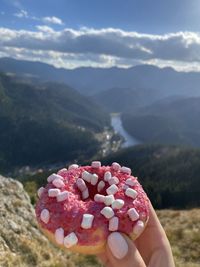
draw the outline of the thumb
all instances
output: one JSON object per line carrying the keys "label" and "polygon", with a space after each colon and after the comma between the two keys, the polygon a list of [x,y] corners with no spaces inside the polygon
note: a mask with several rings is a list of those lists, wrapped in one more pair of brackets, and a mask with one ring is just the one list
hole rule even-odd
{"label": "thumb", "polygon": [[126,236],[118,232],[114,232],[109,235],[106,249],[107,251],[107,256],[109,261],[113,267],[146,267],[146,266],[141,256],[134,243]]}

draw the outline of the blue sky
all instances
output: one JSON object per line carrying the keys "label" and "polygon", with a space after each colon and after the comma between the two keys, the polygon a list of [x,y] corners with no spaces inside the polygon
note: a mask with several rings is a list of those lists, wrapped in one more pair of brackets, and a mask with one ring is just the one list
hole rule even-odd
{"label": "blue sky", "polygon": [[127,67],[138,64],[152,64],[160,66],[171,66],[177,69],[186,70],[200,70],[200,0],[171,0],[167,1],[157,0],[42,0],[0,0],[0,32],[1,36],[0,45],[0,56],[9,56],[21,59],[33,60],[37,60],[49,63],[59,67],[64,67],[71,68],[81,66],[91,66],[108,67],[112,66]]}

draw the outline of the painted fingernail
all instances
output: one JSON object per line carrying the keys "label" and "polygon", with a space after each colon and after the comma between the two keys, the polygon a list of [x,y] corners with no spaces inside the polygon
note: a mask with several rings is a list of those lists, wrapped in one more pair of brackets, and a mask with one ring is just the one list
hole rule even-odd
{"label": "painted fingernail", "polygon": [[108,237],[108,245],[112,253],[115,258],[120,259],[124,258],[128,252],[128,245],[126,241],[123,236],[119,233],[117,232],[113,232],[115,233],[111,233]]}

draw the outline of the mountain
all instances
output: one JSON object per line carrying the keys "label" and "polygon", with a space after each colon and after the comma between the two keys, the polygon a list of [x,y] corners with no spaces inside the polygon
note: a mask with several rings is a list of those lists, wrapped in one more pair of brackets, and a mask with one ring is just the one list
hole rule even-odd
{"label": "mountain", "polygon": [[125,149],[108,156],[102,160],[103,164],[110,164],[113,162],[118,162],[124,166],[128,166],[133,170],[133,175],[138,177],[148,194],[152,202],[156,208],[177,208],[198,207],[200,204],[200,200],[199,196],[200,192],[200,179],[199,175],[200,171],[200,149],[195,149],[183,148],[176,146],[148,145],[138,145],[138,146]]}
{"label": "mountain", "polygon": [[92,99],[98,103],[103,108],[109,112],[134,112],[140,107],[144,106],[149,105],[161,98],[162,98],[162,93],[158,90],[152,89],[152,90],[140,88],[135,89],[127,88],[110,88],[112,89],[105,90],[96,94],[92,96]]}
{"label": "mountain", "polygon": [[136,113],[126,113],[122,114],[122,121],[123,125],[128,132],[133,136],[137,138],[146,143],[153,143],[185,145],[196,147],[200,147],[200,126],[199,122],[200,106],[200,97],[186,98],[182,97],[172,100],[167,99],[161,100],[149,106],[138,109]]}
{"label": "mountain", "polygon": [[94,95],[94,94],[110,88],[139,88],[161,90],[163,97],[171,95],[175,95],[200,96],[199,83],[200,85],[200,73],[196,72],[178,72],[171,68],[160,68],[150,65],[140,65],[126,69],[114,67],[110,68],[96,68],[84,67],[73,69],[56,68],[46,63],[17,60],[10,58],[0,58],[0,70],[11,73],[15,73],[24,77],[32,79],[37,78],[41,79],[43,81],[57,81],[66,83],[75,88],[84,94]]}
{"label": "mountain", "polygon": [[89,157],[95,153],[100,145],[94,137],[94,133],[102,131],[104,126],[109,126],[109,119],[105,113],[94,103],[76,91],[66,85],[53,83],[43,83],[36,86],[32,84],[18,81],[4,74],[0,74],[0,168],[5,168],[26,165],[38,164],[71,160],[81,156]]}

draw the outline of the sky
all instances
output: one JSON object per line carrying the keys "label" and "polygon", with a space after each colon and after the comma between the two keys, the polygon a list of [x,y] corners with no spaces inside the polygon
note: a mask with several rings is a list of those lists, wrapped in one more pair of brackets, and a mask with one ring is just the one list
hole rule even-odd
{"label": "sky", "polygon": [[103,67],[129,67],[140,64],[152,64],[161,67],[170,66],[178,70],[185,71],[200,71],[200,0],[83,0],[0,0],[0,57],[12,57],[18,59],[38,61],[49,63],[57,67],[74,68],[82,66]]}

